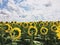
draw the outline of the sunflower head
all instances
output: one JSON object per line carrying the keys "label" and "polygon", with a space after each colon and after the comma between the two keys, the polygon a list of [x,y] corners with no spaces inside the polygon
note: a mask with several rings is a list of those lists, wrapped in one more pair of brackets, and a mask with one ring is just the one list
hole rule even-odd
{"label": "sunflower head", "polygon": [[15,21],[10,22],[13,24],[14,24],[18,23]]}
{"label": "sunflower head", "polygon": [[40,22],[39,24],[39,28],[41,26],[44,26],[44,22]]}
{"label": "sunflower head", "polygon": [[30,36],[35,35],[36,36],[38,31],[36,27],[32,26],[31,25],[28,29],[28,33]]}
{"label": "sunflower head", "polygon": [[41,21],[37,22],[39,23],[43,22]]}
{"label": "sunflower head", "polygon": [[57,21],[53,23],[57,26],[59,25],[59,22]]}
{"label": "sunflower head", "polygon": [[48,26],[48,21],[46,21],[45,23],[44,21],[44,26]]}
{"label": "sunflower head", "polygon": [[49,24],[50,26],[54,25],[54,22],[50,21]]}
{"label": "sunflower head", "polygon": [[30,21],[29,26],[36,26],[36,23],[35,22],[31,22]]}
{"label": "sunflower head", "polygon": [[5,23],[7,24],[9,22],[6,21]]}
{"label": "sunflower head", "polygon": [[42,35],[46,35],[48,33],[48,29],[45,27],[41,27],[40,32]]}
{"label": "sunflower head", "polygon": [[24,23],[23,24],[22,26],[25,28],[28,28],[28,22]]}
{"label": "sunflower head", "polygon": [[57,30],[57,26],[56,25],[52,25],[54,26],[51,26],[51,31],[55,32]]}
{"label": "sunflower head", "polygon": [[22,26],[23,23],[21,22],[19,23],[17,24],[21,26]]}
{"label": "sunflower head", "polygon": [[21,30],[18,28],[16,27],[12,29],[10,33],[11,39],[15,41],[16,40],[20,39],[21,35]]}
{"label": "sunflower head", "polygon": [[8,23],[3,26],[3,27],[5,31],[6,32],[10,31],[12,28]]}
{"label": "sunflower head", "polygon": [[0,23],[2,24],[4,22],[1,21]]}

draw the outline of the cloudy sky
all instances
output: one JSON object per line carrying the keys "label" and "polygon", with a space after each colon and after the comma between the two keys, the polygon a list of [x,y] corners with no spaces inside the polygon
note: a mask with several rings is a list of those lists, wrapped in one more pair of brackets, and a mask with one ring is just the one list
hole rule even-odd
{"label": "cloudy sky", "polygon": [[15,21],[24,22],[37,21],[42,21],[40,20],[45,21],[58,21],[59,20],[60,22],[60,0],[0,0],[0,21]]}

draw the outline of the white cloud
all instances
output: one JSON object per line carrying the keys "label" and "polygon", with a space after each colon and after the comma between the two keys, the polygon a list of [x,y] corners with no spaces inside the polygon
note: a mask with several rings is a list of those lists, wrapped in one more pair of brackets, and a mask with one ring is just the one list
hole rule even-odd
{"label": "white cloud", "polygon": [[2,0],[0,0],[0,3],[2,3]]}
{"label": "white cloud", "polygon": [[[43,21],[48,21],[46,20],[51,21],[53,21],[60,20],[60,0],[27,0],[20,3],[19,4],[15,4],[13,0],[9,0],[8,4],[7,5],[8,9],[7,8],[5,8],[0,11],[0,16],[1,14],[0,18],[0,21],[18,21],[22,22],[27,21],[25,22],[30,21],[38,21],[42,20]],[[24,7],[28,6],[26,7],[30,9],[28,10],[26,10],[22,7],[26,6]],[[9,10],[7,9],[11,10],[12,11],[7,11]],[[1,2],[1,1],[0,0],[0,2]],[[2,12],[3,13],[1,13],[1,12]],[[7,15],[7,16],[6,17],[6,15]]]}

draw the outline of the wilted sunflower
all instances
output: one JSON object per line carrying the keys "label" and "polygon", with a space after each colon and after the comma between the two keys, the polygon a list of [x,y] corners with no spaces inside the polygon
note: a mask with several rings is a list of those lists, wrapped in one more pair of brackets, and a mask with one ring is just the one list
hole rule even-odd
{"label": "wilted sunflower", "polygon": [[26,22],[21,25],[25,28],[28,28],[28,22]]}
{"label": "wilted sunflower", "polygon": [[10,33],[11,39],[14,40],[20,39],[21,35],[21,29],[16,27],[12,29]]}
{"label": "wilted sunflower", "polygon": [[7,32],[13,28],[7,23],[6,25],[5,23],[4,27],[3,25],[5,32]]}
{"label": "wilted sunflower", "polygon": [[38,31],[36,27],[34,26],[30,26],[28,29],[28,33],[31,37],[31,35],[35,35],[36,36]]}
{"label": "wilted sunflower", "polygon": [[55,32],[57,30],[57,26],[56,25],[52,25],[51,27],[51,31]]}
{"label": "wilted sunflower", "polygon": [[48,29],[45,27],[41,27],[40,32],[42,35],[46,35],[48,33]]}

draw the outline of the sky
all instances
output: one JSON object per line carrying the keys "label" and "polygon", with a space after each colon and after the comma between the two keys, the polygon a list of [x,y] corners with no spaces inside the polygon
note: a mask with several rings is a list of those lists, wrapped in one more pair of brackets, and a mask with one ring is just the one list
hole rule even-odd
{"label": "sky", "polygon": [[0,0],[0,21],[5,21],[3,22],[9,21],[7,22],[13,21],[26,22],[40,21],[60,21],[60,0]]}

